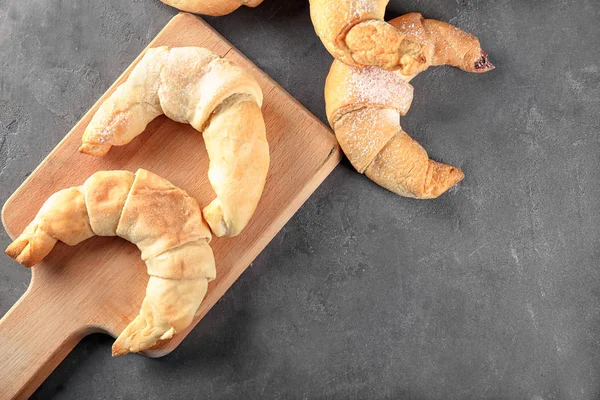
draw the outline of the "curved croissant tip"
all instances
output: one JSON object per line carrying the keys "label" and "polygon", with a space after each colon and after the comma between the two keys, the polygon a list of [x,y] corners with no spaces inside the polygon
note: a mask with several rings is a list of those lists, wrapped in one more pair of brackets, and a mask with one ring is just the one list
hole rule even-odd
{"label": "curved croissant tip", "polygon": [[34,259],[30,256],[30,253],[25,251],[26,248],[29,243],[28,241],[20,241],[17,239],[8,246],[5,250],[5,254],[17,261],[18,263],[27,268],[33,267],[38,261]]}
{"label": "curved croissant tip", "polygon": [[474,63],[474,72],[487,72],[492,70],[496,68],[495,67],[489,60],[488,55],[484,50],[481,50],[481,55],[479,59]]}
{"label": "curved croissant tip", "polygon": [[113,343],[112,350],[112,357],[116,357],[124,355],[129,353],[130,352],[129,349],[116,346]]}
{"label": "curved croissant tip", "polygon": [[112,145],[100,144],[93,144],[83,142],[77,151],[80,153],[100,157],[105,156],[109,151]]}
{"label": "curved croissant tip", "polygon": [[455,185],[462,181],[465,177],[465,175],[463,171],[459,168],[455,167],[453,167],[451,173],[449,174],[453,177],[454,183],[453,185]]}

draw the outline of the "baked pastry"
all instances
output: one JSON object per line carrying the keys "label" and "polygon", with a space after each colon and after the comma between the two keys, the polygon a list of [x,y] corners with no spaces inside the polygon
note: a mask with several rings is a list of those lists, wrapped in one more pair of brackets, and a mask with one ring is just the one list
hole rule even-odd
{"label": "baked pastry", "polygon": [[[464,178],[463,172],[458,168],[430,160],[425,150],[402,130],[399,119],[408,112],[413,98],[413,87],[408,83],[416,75],[404,75],[399,71],[389,71],[374,67],[355,68],[336,60],[331,67],[325,86],[325,96],[327,117],[343,150],[355,168],[380,185],[402,196],[424,199],[437,197]],[[494,68],[482,51],[478,39],[447,23],[423,18],[420,14],[411,13],[392,20],[390,24],[407,38],[421,43],[426,60],[426,67],[433,65],[450,65],[469,72],[485,72]]]}
{"label": "baked pastry", "polygon": [[41,262],[59,240],[73,246],[92,236],[119,236],[137,245],[145,262],[150,277],[139,315],[120,334],[113,345],[113,356],[149,349],[160,340],[170,339],[174,334],[183,330],[191,323],[207,291],[208,283],[216,277],[215,260],[210,246],[211,232],[203,219],[198,203],[184,191],[176,187],[166,180],[141,168],[134,174],[128,171],[101,171],[90,176],[82,186],[68,188],[55,193],[45,202],[34,219],[17,239],[8,246],[5,253],[27,267]]}
{"label": "baked pastry", "polygon": [[200,14],[215,16],[222,16],[230,13],[236,10],[243,5],[250,7],[256,7],[264,0],[161,0],[163,3],[184,11]]}
{"label": "baked pastry", "polygon": [[326,48],[336,59],[350,66],[358,67],[371,65],[390,70],[398,70],[405,75],[413,75],[423,70],[426,61],[420,43],[407,37],[405,33],[399,31],[384,21],[384,16],[389,0],[310,0],[310,14],[316,32]]}
{"label": "baked pastry", "polygon": [[210,162],[208,176],[217,197],[202,211],[215,236],[235,236],[245,227],[255,210],[262,194],[269,166],[269,150],[261,108],[263,97],[259,84],[249,73],[206,49],[195,47],[170,48],[159,47],[149,49],[127,78],[100,107],[84,132],[80,152],[102,157],[114,146],[125,145],[143,132],[148,123],[161,114],[181,123],[188,123],[203,134]]}
{"label": "baked pastry", "polygon": [[[404,75],[411,76],[423,71],[428,67],[426,57],[427,50],[422,48],[422,42],[420,37],[414,35],[408,36],[405,31],[398,30],[394,25],[384,21],[384,16],[389,0],[310,0],[310,8],[311,18],[317,34],[329,52],[338,60],[350,66],[375,66],[389,70],[398,70]],[[478,58],[481,64],[485,64],[487,55],[481,53],[472,55]]]}

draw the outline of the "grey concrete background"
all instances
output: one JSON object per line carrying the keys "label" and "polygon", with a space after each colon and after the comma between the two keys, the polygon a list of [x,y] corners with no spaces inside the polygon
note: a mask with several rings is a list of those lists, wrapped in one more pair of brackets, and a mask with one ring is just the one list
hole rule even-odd
{"label": "grey concrete background", "polygon": [[[600,84],[600,3],[596,0],[546,0],[450,1],[391,0],[389,17],[415,10],[452,23],[478,36],[498,68],[492,73],[477,76],[446,68],[432,69],[415,80],[416,98],[402,126],[425,146],[433,158],[462,167],[467,179],[450,193],[435,201],[417,201],[396,197],[354,172],[346,161],[342,163],[177,350],[166,358],[154,360],[135,355],[111,359],[111,338],[99,334],[86,338],[37,391],[33,398],[146,399],[178,398],[253,399],[600,399],[600,159]],[[0,0],[0,202],[5,200],[176,12],[156,0],[71,1],[67,0]],[[325,119],[322,88],[331,59],[313,33],[306,0],[266,0],[261,7],[208,21],[321,119]],[[0,257],[0,315],[5,313],[26,289],[30,274],[7,257]],[[0,248],[10,241],[0,229]]]}

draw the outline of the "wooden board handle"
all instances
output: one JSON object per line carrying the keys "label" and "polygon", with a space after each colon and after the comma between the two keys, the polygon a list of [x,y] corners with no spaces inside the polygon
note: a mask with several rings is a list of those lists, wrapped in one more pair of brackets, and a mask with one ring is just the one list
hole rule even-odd
{"label": "wooden board handle", "polygon": [[2,368],[0,372],[0,399],[27,399],[50,374],[84,336],[92,332],[84,326],[60,317],[69,311],[68,301],[61,297],[49,297],[45,290],[34,285],[34,279],[28,290],[0,321],[0,356]]}

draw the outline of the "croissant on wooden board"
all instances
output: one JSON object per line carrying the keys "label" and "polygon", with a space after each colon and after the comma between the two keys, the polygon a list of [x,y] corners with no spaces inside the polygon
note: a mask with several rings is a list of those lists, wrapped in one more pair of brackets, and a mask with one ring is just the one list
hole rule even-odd
{"label": "croissant on wooden board", "polygon": [[113,344],[113,355],[117,356],[131,352],[138,352],[151,348],[160,340],[170,339],[174,334],[183,330],[191,323],[207,291],[208,283],[216,277],[215,261],[210,245],[211,233],[203,218],[198,203],[184,191],[176,187],[166,180],[141,168],[134,174],[128,171],[101,171],[90,176],[82,186],[68,188],[57,192],[48,198],[32,221],[18,238],[11,243],[5,253],[25,266],[32,266],[40,262],[47,256],[58,240],[72,246],[93,236],[119,236],[135,244],[141,251],[150,277],[139,315],[126,327]]}
{"label": "croissant on wooden board", "polygon": [[105,156],[112,146],[125,145],[139,135],[153,119],[162,114],[178,122],[191,124],[194,128],[202,133],[210,161],[208,174],[209,180],[217,197],[202,211],[215,236],[236,236],[247,224],[255,210],[262,194],[270,162],[269,150],[261,108],[263,97],[259,84],[250,74],[229,61],[219,57],[207,49],[196,47],[182,47],[178,48],[158,47],[148,50],[126,79],[101,105],[83,134],[80,152],[97,156]]}
{"label": "croissant on wooden board", "polygon": [[[336,60],[331,67],[325,86],[325,96],[327,117],[343,150],[354,167],[380,185],[402,196],[424,199],[435,198],[463,179],[464,173],[458,168],[430,160],[426,151],[400,127],[400,116],[408,113],[413,97],[413,87],[408,83],[416,75],[405,75],[398,71],[389,71],[376,67],[354,68]],[[411,13],[390,21],[390,25],[408,39],[421,43],[427,66],[450,65],[469,72],[487,72],[495,67],[486,58],[482,60],[480,55],[484,53],[477,38],[447,23],[423,18],[421,14]]]}
{"label": "croissant on wooden board", "polygon": [[230,13],[236,10],[243,5],[249,7],[255,7],[262,3],[263,0],[160,0],[164,3],[181,10],[198,14],[217,16],[222,16]]}

